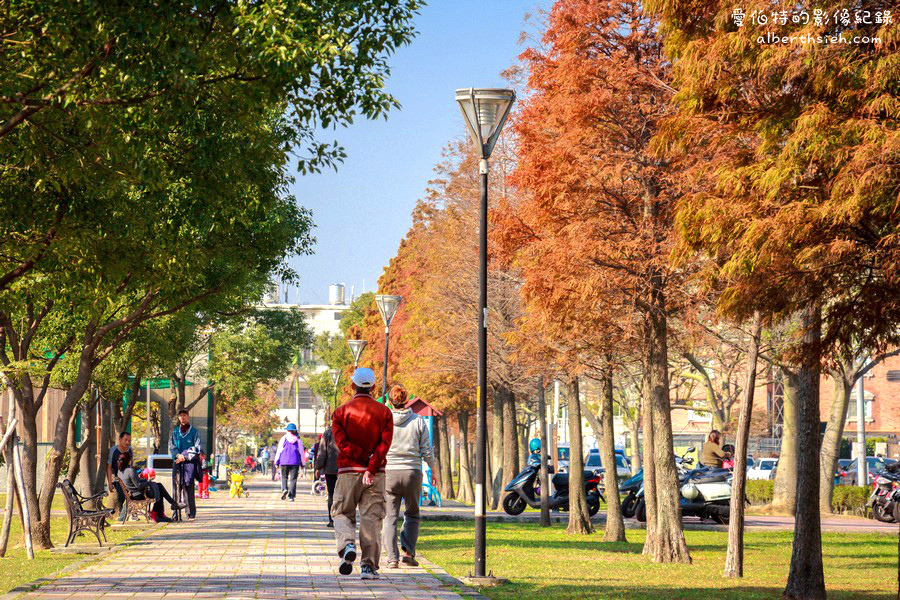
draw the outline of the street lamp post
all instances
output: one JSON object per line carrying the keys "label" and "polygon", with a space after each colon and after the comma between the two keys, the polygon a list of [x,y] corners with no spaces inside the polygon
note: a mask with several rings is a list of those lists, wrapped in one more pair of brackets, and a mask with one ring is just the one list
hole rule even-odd
{"label": "street lamp post", "polygon": [[338,369],[331,369],[330,372],[331,378],[333,382],[333,401],[330,410],[326,411],[326,422],[330,418],[330,414],[332,410],[336,409],[338,384],[340,380],[341,375],[341,371]]}
{"label": "street lamp post", "polygon": [[348,345],[351,351],[353,359],[354,369],[358,368],[358,363],[362,352],[367,345],[367,340],[359,340],[353,339],[348,341]]}
{"label": "street lamp post", "polygon": [[388,373],[388,359],[389,337],[390,324],[402,300],[402,296],[396,295],[376,295],[375,300],[382,318],[385,324],[384,370],[383,375],[382,396],[384,396],[386,402],[386,388]]}
{"label": "street lamp post", "polygon": [[478,335],[478,369],[476,398],[477,406],[477,432],[475,510],[475,552],[473,578],[489,584],[494,577],[486,575],[486,488],[487,414],[486,410],[487,380],[487,235],[488,213],[488,161],[515,99],[515,91],[506,89],[465,88],[456,90],[456,99],[472,139],[482,156],[479,165],[481,178],[479,280]]}

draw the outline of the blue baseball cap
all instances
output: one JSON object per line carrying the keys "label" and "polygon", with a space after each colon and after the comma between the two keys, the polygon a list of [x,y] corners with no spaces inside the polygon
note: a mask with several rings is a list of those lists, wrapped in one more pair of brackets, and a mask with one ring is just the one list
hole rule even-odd
{"label": "blue baseball cap", "polygon": [[297,432],[297,427],[294,423],[290,423],[286,426],[285,430],[289,432]]}

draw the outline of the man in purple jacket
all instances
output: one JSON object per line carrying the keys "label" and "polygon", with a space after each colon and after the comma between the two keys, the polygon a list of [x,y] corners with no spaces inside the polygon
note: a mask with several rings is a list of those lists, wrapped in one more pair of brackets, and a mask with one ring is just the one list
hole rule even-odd
{"label": "man in purple jacket", "polygon": [[281,484],[282,488],[281,499],[289,498],[293,503],[296,493],[296,485],[299,469],[305,462],[305,451],[302,441],[297,434],[297,425],[290,423],[285,428],[286,432],[279,443],[274,462],[275,466],[281,468]]}

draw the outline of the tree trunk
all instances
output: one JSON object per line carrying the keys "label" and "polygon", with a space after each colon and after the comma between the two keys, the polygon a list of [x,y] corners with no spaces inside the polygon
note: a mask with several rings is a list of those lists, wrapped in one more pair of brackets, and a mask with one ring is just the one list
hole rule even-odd
{"label": "tree trunk", "polygon": [[452,478],[451,452],[447,417],[442,416],[437,418],[438,426],[438,432],[440,439],[440,472],[441,484],[439,490],[442,498],[451,499],[455,497]]}
{"label": "tree trunk", "polygon": [[798,415],[797,406],[798,386],[800,385],[798,372],[792,369],[783,369],[784,389],[784,401],[782,441],[774,484],[773,497],[773,507],[791,515],[795,513],[797,496],[797,421]]}
{"label": "tree trunk", "polygon": [[566,532],[570,534],[592,534],[594,530],[591,523],[585,496],[583,470],[584,472],[581,424],[581,404],[579,390],[578,377],[573,377],[570,382],[568,405],[568,424],[570,437],[569,486],[569,520]]}
{"label": "tree trunk", "polygon": [[68,470],[66,474],[66,478],[75,485],[75,483],[81,470],[81,455],[78,450],[79,446],[76,442],[77,433],[75,425],[76,420],[74,415],[68,431],[66,447],[66,453],[69,457]]}
{"label": "tree trunk", "polygon": [[503,409],[503,396],[504,390],[495,388],[492,400],[492,413],[491,454],[490,459],[491,467],[489,471],[492,475],[491,486],[491,510],[496,510],[499,503],[503,477],[503,442],[504,436]]}
{"label": "tree trunk", "polygon": [[504,487],[515,477],[518,472],[518,444],[517,425],[515,401],[515,394],[510,390],[506,389],[497,395],[502,399],[503,419],[503,474],[502,483]]}
{"label": "tree trunk", "polygon": [[465,502],[474,502],[473,476],[471,468],[468,437],[469,417],[468,412],[460,410],[457,414],[460,442],[459,483],[459,499]]}
{"label": "tree trunk", "polygon": [[747,462],[747,450],[752,413],[759,347],[760,331],[760,316],[757,311],[754,317],[748,354],[747,377],[736,436],[730,516],[728,542],[724,575],[728,577],[743,577],[744,541],[743,537]]}
{"label": "tree trunk", "polygon": [[675,462],[671,422],[668,371],[667,326],[662,293],[657,287],[654,305],[659,308],[648,317],[648,364],[650,391],[650,402],[648,408],[651,413],[653,425],[653,450],[652,459],[647,461],[654,468],[656,479],[656,536],[649,553],[656,562],[691,563],[691,558],[685,541],[679,503],[678,477]]}
{"label": "tree trunk", "polygon": [[517,454],[518,462],[517,473],[522,472],[527,466],[527,462],[529,453],[528,449],[529,441],[528,435],[530,422],[526,422],[525,424],[520,424],[518,428],[519,435],[518,440],[518,450]]}
{"label": "tree trunk", "polygon": [[[35,414],[28,414],[21,422],[22,442],[22,455],[23,469],[21,485],[24,489],[24,498],[19,499],[27,506],[30,517],[30,527],[33,543],[40,548],[52,548],[49,535],[49,528],[42,528],[40,518],[40,503],[37,491],[37,451],[38,445],[37,422]],[[21,403],[18,408],[19,415],[27,415]],[[17,396],[17,404],[20,400]]]}
{"label": "tree trunk", "polygon": [[630,441],[632,450],[631,461],[632,465],[632,473],[637,473],[642,467],[639,430],[640,426],[640,420],[639,422],[640,413],[637,413],[634,418],[630,421],[629,426]]}
{"label": "tree trunk", "polygon": [[[852,379],[848,380],[843,373],[836,370],[830,373],[834,383],[834,400],[831,408],[828,422],[822,443],[820,472],[820,512],[827,513],[832,513],[832,499],[834,487],[834,475],[839,457],[842,438],[848,410],[852,384]],[[852,371],[853,366],[844,364],[845,368]]]}
{"label": "tree trunk", "polygon": [[548,440],[547,427],[547,415],[544,382],[543,376],[539,376],[538,381],[538,403],[541,450],[540,455],[540,491],[541,513],[540,523],[542,527],[547,527],[551,526],[549,504],[549,491],[550,487],[549,468],[547,457]]}
{"label": "tree trunk", "polygon": [[94,477],[97,471],[97,458],[96,454],[97,444],[97,428],[96,403],[92,401],[85,405],[82,411],[82,445],[79,449],[81,467],[79,485],[83,496],[93,496],[95,485]]}
{"label": "tree trunk", "polygon": [[[603,448],[603,440],[604,430],[600,418],[586,406],[583,409],[583,413],[591,428],[594,434],[595,440],[596,438],[598,448]],[[602,415],[603,407],[603,398],[601,398],[601,403],[600,412]],[[603,382],[601,376],[601,388]],[[603,392],[601,389],[601,395]]]}
{"label": "tree trunk", "polygon": [[650,398],[650,389],[649,374],[645,365],[645,372],[642,383],[643,407],[642,413],[644,442],[644,463],[643,482],[644,492],[643,499],[645,504],[646,522],[646,531],[645,542],[642,552],[643,554],[652,555],[654,549],[657,545],[657,539],[658,533],[656,513],[657,508],[656,495],[657,484],[656,479],[656,472],[653,467],[652,458],[646,461],[646,457],[654,457],[654,429]]}
{"label": "tree trunk", "polygon": [[804,309],[802,315],[804,351],[803,356],[805,360],[799,369],[797,385],[797,445],[805,450],[797,456],[796,515],[791,562],[784,598],[817,600],[826,598],[823,568],[819,503],[819,478],[820,422],[819,401],[820,357],[817,351],[821,336],[821,311],[816,305]]}
{"label": "tree trunk", "polygon": [[95,479],[95,489],[94,493],[100,493],[105,489],[106,479],[106,469],[108,453],[113,444],[112,437],[112,418],[109,404],[104,398],[100,397],[98,401],[98,405],[100,412],[100,438],[99,447],[100,449]]}
{"label": "tree trunk", "polygon": [[13,516],[14,502],[17,495],[16,490],[15,474],[13,464],[12,440],[3,448],[0,448],[2,452],[6,466],[6,493],[5,512],[3,517],[2,528],[0,528],[0,558],[4,557],[7,549],[12,520]]}
{"label": "tree trunk", "polygon": [[613,380],[612,367],[607,363],[602,373],[600,398],[602,435],[600,442],[602,464],[605,470],[604,477],[607,502],[607,521],[602,541],[611,541],[622,542],[626,541],[626,537],[619,492],[615,455],[615,448],[613,414]]}

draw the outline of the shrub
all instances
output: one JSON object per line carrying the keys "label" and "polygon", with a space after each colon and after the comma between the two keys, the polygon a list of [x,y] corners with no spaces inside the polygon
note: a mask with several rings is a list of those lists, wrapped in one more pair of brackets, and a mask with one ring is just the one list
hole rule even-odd
{"label": "shrub", "polygon": [[773,498],[774,485],[774,481],[770,480],[746,480],[746,495],[751,504],[758,505],[771,503]]}
{"label": "shrub", "polygon": [[832,508],[835,512],[844,513],[849,513],[863,515],[866,513],[866,504],[870,495],[871,491],[868,486],[835,486],[832,501]]}

